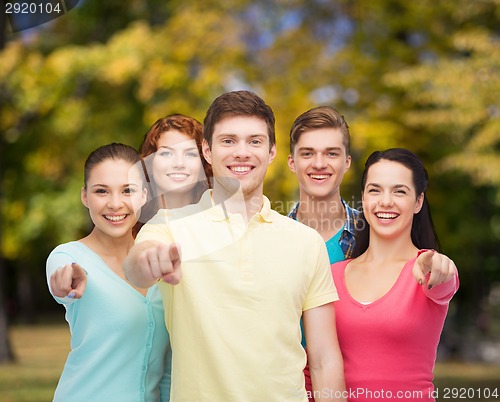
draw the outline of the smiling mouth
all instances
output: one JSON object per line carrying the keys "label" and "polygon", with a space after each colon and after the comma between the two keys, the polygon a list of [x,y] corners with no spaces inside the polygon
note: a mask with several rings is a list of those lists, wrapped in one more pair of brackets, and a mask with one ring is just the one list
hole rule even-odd
{"label": "smiling mouth", "polygon": [[331,174],[309,174],[309,177],[315,180],[325,180],[331,177]]}
{"label": "smiling mouth", "polygon": [[396,218],[400,215],[396,213],[391,213],[377,212],[379,213],[375,213],[375,216],[380,219],[386,219],[391,220]]}
{"label": "smiling mouth", "polygon": [[114,222],[119,222],[124,221],[127,216],[128,215],[104,215],[104,218],[109,221]]}
{"label": "smiling mouth", "polygon": [[175,181],[181,181],[186,180],[189,176],[189,174],[183,173],[171,173],[166,176]]}
{"label": "smiling mouth", "polygon": [[233,173],[238,174],[244,174],[249,172],[254,168],[251,166],[230,166],[229,168]]}

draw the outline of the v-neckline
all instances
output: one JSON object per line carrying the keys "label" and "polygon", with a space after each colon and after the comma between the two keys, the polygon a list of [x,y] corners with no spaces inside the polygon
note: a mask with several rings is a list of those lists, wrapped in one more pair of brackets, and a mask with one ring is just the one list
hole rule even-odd
{"label": "v-neckline", "polygon": [[392,286],[388,290],[384,295],[373,301],[369,302],[364,302],[359,301],[352,296],[348,289],[346,281],[346,271],[347,267],[352,261],[352,259],[347,262],[343,268],[342,285],[349,300],[354,304],[363,309],[366,309],[370,307],[381,303],[392,294],[398,285],[401,280],[402,276],[406,274],[407,267],[412,260],[406,261],[403,266],[400,272]]}
{"label": "v-neckline", "polygon": [[82,242],[76,240],[76,243],[80,245],[92,253],[92,255],[102,263],[106,268],[105,272],[106,272],[111,276],[117,280],[123,285],[134,292],[136,294],[143,298],[148,299],[151,288],[148,289],[145,295],[143,294],[114,271],[104,260],[100,255],[88,246]]}

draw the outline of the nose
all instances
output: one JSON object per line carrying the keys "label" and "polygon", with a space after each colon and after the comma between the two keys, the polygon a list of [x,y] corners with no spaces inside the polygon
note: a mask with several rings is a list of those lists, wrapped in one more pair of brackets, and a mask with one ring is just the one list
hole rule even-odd
{"label": "nose", "polygon": [[239,141],[235,146],[233,149],[233,157],[239,159],[246,159],[250,157],[249,146],[245,141]]}
{"label": "nose", "polygon": [[121,194],[111,194],[108,201],[107,206],[110,209],[118,209],[122,207],[124,203],[123,199]]}
{"label": "nose", "polygon": [[173,167],[176,168],[183,168],[185,165],[184,155],[181,153],[176,153],[173,158],[174,158],[173,163]]}
{"label": "nose", "polygon": [[393,200],[392,195],[389,191],[384,191],[379,199],[379,203],[380,205],[385,207],[394,205],[393,204]]}
{"label": "nose", "polygon": [[313,158],[312,164],[314,168],[318,169],[322,169],[326,167],[326,160],[323,154],[321,153],[316,153]]}

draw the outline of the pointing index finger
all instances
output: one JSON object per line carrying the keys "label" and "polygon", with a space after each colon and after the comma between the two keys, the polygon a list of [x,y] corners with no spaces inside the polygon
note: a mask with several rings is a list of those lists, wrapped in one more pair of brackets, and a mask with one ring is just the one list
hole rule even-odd
{"label": "pointing index finger", "polygon": [[417,258],[413,267],[413,275],[417,282],[422,286],[426,281],[426,275],[431,271],[433,252],[433,250],[420,250]]}
{"label": "pointing index finger", "polygon": [[172,243],[170,246],[169,253],[171,261],[174,266],[175,262],[180,261],[181,259],[180,247],[175,243]]}
{"label": "pointing index finger", "polygon": [[423,268],[422,273],[426,274],[432,270],[432,261],[434,254],[434,250],[422,250],[419,255],[417,259],[417,261]]}

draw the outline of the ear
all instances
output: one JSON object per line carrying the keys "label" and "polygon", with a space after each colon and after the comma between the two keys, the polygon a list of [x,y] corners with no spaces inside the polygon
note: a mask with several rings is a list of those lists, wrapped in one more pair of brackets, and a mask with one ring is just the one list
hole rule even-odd
{"label": "ear", "polygon": [[288,156],[288,166],[290,170],[294,173],[296,173],[295,164],[293,156],[290,153]]}
{"label": "ear", "polygon": [[348,171],[350,168],[352,159],[350,155],[347,155],[346,160],[345,170],[344,173]]}
{"label": "ear", "polygon": [[202,152],[205,159],[211,166],[212,164],[212,156],[210,147],[208,143],[204,138],[202,141]]}
{"label": "ear", "polygon": [[143,192],[142,196],[141,207],[144,206],[147,201],[148,191],[146,188],[143,188]]}
{"label": "ear", "polygon": [[417,200],[415,208],[414,214],[418,214],[421,211],[425,197],[425,195],[426,194],[422,193],[417,197]]}
{"label": "ear", "polygon": [[81,189],[81,200],[84,206],[88,208],[89,208],[88,204],[87,191],[83,186]]}
{"label": "ear", "polygon": [[270,159],[269,157],[268,165],[271,164],[274,159],[275,159],[277,151],[276,148],[276,144],[273,144],[273,145],[270,150],[269,155],[270,153]]}

